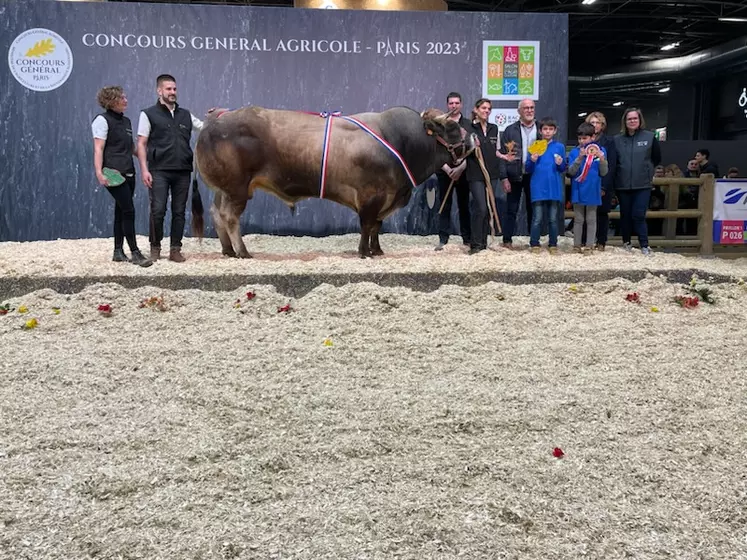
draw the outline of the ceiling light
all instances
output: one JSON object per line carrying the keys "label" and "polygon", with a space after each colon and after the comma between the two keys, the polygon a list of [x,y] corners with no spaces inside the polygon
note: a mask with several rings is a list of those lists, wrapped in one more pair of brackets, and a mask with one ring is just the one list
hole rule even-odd
{"label": "ceiling light", "polygon": [[585,5],[589,5],[595,2],[597,0],[582,0],[582,4]]}
{"label": "ceiling light", "polygon": [[717,21],[724,22],[732,22],[743,23],[747,23],[747,18],[733,17],[720,17]]}
{"label": "ceiling light", "polygon": [[676,43],[672,43],[662,46],[661,49],[662,51],[666,51],[671,50],[679,46],[681,44],[678,42],[674,42]]}
{"label": "ceiling light", "polygon": [[588,113],[584,112],[582,112],[578,114],[578,117],[586,117]]}
{"label": "ceiling light", "polygon": [[624,102],[622,101],[617,101],[612,104],[612,105],[616,107],[623,105]]}
{"label": "ceiling light", "polygon": [[670,91],[670,87],[669,86],[662,88],[658,90],[661,93],[665,93]]}

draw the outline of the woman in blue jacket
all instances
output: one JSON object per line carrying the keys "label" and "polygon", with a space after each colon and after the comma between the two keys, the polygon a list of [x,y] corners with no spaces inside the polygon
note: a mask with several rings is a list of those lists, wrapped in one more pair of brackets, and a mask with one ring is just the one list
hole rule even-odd
{"label": "woman in blue jacket", "polygon": [[546,118],[539,123],[542,139],[548,142],[546,151],[542,155],[530,154],[526,161],[526,173],[531,174],[530,187],[532,206],[532,221],[530,229],[530,244],[532,252],[540,252],[540,235],[543,218],[547,215],[549,234],[549,251],[554,254],[557,250],[558,232],[558,218],[559,208],[563,198],[564,181],[563,174],[566,168],[565,149],[563,143],[553,140],[558,128],[554,120]]}

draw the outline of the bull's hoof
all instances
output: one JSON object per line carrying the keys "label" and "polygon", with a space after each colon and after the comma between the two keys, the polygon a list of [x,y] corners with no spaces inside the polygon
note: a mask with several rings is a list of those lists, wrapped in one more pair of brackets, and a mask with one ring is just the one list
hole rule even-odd
{"label": "bull's hoof", "polygon": [[250,259],[254,257],[250,254],[251,253],[246,252],[242,252],[238,254],[238,257],[241,259]]}
{"label": "bull's hoof", "polygon": [[376,249],[372,250],[371,255],[374,256],[383,256],[384,254],[383,250],[379,249]]}
{"label": "bull's hoof", "polygon": [[225,249],[221,251],[223,255],[228,257],[233,258],[238,257],[233,249]]}

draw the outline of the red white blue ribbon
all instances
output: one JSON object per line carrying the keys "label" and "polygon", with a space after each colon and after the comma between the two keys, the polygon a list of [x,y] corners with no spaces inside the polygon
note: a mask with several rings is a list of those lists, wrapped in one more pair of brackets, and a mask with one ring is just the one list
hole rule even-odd
{"label": "red white blue ribbon", "polygon": [[395,148],[366,125],[353,117],[344,116],[343,119],[347,121],[355,124],[374,138],[380,143],[397,158],[406,174],[414,190],[417,186],[417,183],[407,165],[404,159]]}
{"label": "red white blue ribbon", "polygon": [[324,198],[326,183],[326,179],[328,163],[329,149],[331,137],[332,125],[333,121],[332,117],[342,115],[338,112],[332,113],[322,112],[319,116],[326,119],[323,142],[323,147],[320,177],[321,177],[320,184],[320,198]]}
{"label": "red white blue ribbon", "polygon": [[395,148],[365,124],[354,117],[342,116],[340,111],[330,112],[325,111],[318,113],[311,113],[307,112],[307,114],[317,114],[321,117],[326,119],[324,132],[320,179],[320,198],[324,198],[326,187],[326,180],[328,165],[329,149],[332,129],[333,117],[338,117],[354,124],[374,138],[398,159],[408,178],[414,189],[418,185],[404,159]]}
{"label": "red white blue ribbon", "polygon": [[[582,183],[586,180],[594,161],[595,157],[596,150],[593,150],[593,153],[587,154],[584,163],[583,167],[580,174],[577,178],[577,182]],[[599,148],[595,145],[591,144],[587,146],[587,151],[592,145],[597,149]]]}

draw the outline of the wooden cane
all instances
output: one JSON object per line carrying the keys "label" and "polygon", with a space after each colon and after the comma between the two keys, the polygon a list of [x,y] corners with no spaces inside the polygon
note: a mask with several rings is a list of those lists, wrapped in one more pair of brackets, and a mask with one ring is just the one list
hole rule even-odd
{"label": "wooden cane", "polygon": [[490,223],[491,231],[491,235],[495,237],[495,229],[493,225],[493,219],[494,219],[498,229],[498,233],[502,233],[502,228],[497,210],[497,206],[494,195],[490,178],[484,163],[482,152],[479,148],[475,152],[483,175],[486,182],[486,193],[487,203],[491,221]]}
{"label": "wooden cane", "polygon": [[452,179],[447,189],[446,193],[439,209],[438,214],[441,214],[444,208],[445,203],[449,196],[455,181]]}

